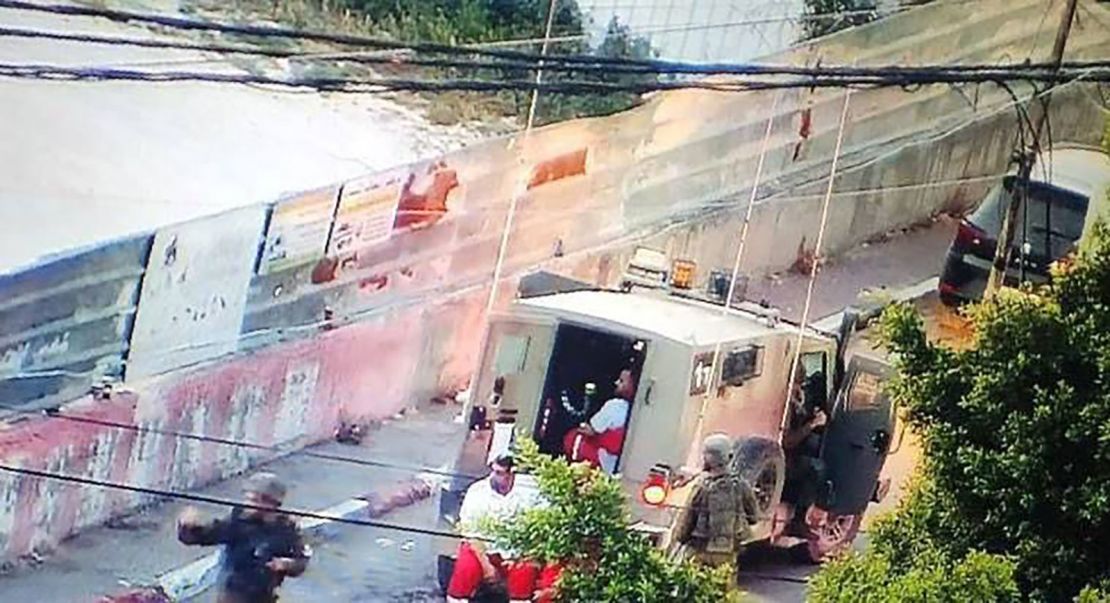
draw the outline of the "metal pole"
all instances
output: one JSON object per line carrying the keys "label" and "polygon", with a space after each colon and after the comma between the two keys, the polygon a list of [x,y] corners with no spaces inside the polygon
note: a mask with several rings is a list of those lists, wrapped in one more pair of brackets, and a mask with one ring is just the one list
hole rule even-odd
{"label": "metal pole", "polygon": [[[1000,231],[994,258],[984,294],[985,299],[992,299],[1003,285],[1006,271],[1010,258],[1012,242],[1015,234],[1018,212],[1027,200],[1028,184],[1033,162],[1040,151],[1040,137],[1044,124],[1048,117],[1051,89],[1045,93],[1042,103],[1043,110],[1037,114],[1032,134],[1033,138],[1030,148],[1020,149],[1018,183],[1009,201]],[[1075,16],[1078,0],[1068,0],[1063,15],[1054,44],[1050,61],[1054,69],[1058,69],[1062,61],[1067,41]],[[1028,100],[1032,109],[1036,95]],[[1020,260],[1024,266],[1024,257]]]}
{"label": "metal pole", "polygon": [[[773,131],[778,104],[783,93],[779,92],[774,96],[768,117],[764,136],[761,143],[754,179],[739,236],[739,242],[724,305],[721,310],[722,315],[727,316],[731,308],[746,247],[746,242],[763,174],[765,161]],[[719,340],[715,345],[711,368],[709,385],[703,397],[695,429],[695,442],[701,441],[707,407],[714,394],[714,381],[718,372],[722,345]]]}
{"label": "metal pole", "polygon": [[[491,286],[485,310],[485,320],[489,320],[494,308],[506,253],[518,202],[522,192],[514,191],[508,209],[492,277]],[[543,64],[542,59],[537,66],[535,81],[537,86],[532,92],[520,153],[523,160],[534,125],[539,95],[539,86],[542,82]],[[558,0],[550,0],[544,38],[541,50],[541,56],[548,53]],[[462,411],[463,422],[468,421],[470,412],[475,402],[476,389],[476,379],[472,379],[468,391],[468,395]]]}
{"label": "metal pole", "polygon": [[801,321],[798,327],[797,347],[791,365],[788,378],[785,405],[779,428],[779,437],[780,443],[790,415],[791,395],[793,391],[793,384],[799,368],[811,306],[812,298],[829,215],[829,210],[840,159],[851,97],[853,90],[849,87],[845,95],[826,191],[823,201],[820,222],[814,249],[813,263],[811,267]]}
{"label": "metal pole", "polygon": [[[508,210],[492,278],[491,288],[486,307],[487,318],[492,311],[496,302],[497,291],[517,206],[519,198],[523,194],[515,190],[510,201],[510,205]],[[537,87],[533,91],[530,102],[525,129],[522,138],[521,153],[520,157],[523,159],[534,124],[538,104],[539,92],[539,86],[542,82],[543,70],[543,62],[539,61],[535,79]],[[544,39],[540,55],[546,55],[548,51],[558,0],[550,0]]]}

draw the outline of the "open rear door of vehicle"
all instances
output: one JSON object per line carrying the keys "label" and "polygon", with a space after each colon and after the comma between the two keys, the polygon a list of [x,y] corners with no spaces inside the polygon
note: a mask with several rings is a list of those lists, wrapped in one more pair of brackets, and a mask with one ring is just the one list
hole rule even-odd
{"label": "open rear door of vehicle", "polygon": [[844,381],[845,385],[839,393],[825,433],[822,449],[822,454],[831,488],[827,502],[827,510],[838,515],[854,515],[863,513],[874,494],[877,481],[890,448],[896,421],[896,411],[892,400],[884,389],[884,383],[891,374],[890,365],[871,358],[856,355],[850,361]]}

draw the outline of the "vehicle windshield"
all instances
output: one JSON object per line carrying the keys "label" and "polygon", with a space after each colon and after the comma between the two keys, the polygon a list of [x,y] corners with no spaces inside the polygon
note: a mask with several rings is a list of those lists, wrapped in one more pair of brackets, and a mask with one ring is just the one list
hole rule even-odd
{"label": "vehicle windshield", "polygon": [[976,210],[966,218],[972,224],[993,237],[997,237],[1001,229],[1005,207],[1010,195],[1003,183],[998,183],[987,195]]}
{"label": "vehicle windshield", "polygon": [[[1051,259],[1058,259],[1067,253],[1082,234],[1089,200],[1083,196],[1041,183],[1034,182],[1030,184],[1028,207],[1019,213],[1015,230],[1016,240],[1025,240],[1031,247],[1032,254]],[[966,220],[983,231],[992,239],[997,239],[1002,227],[1004,213],[1011,195],[1012,177],[991,190],[977,209]]]}

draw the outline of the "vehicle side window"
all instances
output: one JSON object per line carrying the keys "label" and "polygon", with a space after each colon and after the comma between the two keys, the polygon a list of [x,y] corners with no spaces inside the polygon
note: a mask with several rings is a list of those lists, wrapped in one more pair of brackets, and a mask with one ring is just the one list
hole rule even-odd
{"label": "vehicle side window", "polygon": [[[1073,243],[1079,239],[1083,231],[1086,209],[1086,202],[1082,197],[1047,187],[1033,186],[1030,192],[1031,196],[1028,211],[1021,212],[1021,216],[1028,219],[1028,230],[1018,230],[1019,236],[1023,233],[1025,240],[1030,245],[1032,254],[1052,261],[1062,257],[1072,250]],[[1019,228],[1025,228],[1024,223],[1019,222]],[[1015,245],[1021,245],[1019,240]]]}
{"label": "vehicle side window", "polygon": [[1009,199],[1009,193],[1005,185],[1000,183],[990,190],[979,206],[968,218],[970,222],[987,233],[992,237],[996,237],[1001,229],[1004,208]]}
{"label": "vehicle side window", "polygon": [[828,394],[828,358],[826,352],[803,353],[799,370],[803,371],[806,384],[813,387],[811,395],[817,395],[818,399],[812,401],[822,406],[826,406]]}
{"label": "vehicle side window", "polygon": [[860,371],[854,376],[847,403],[847,410],[854,411],[872,410],[878,407],[880,395],[882,391],[882,381],[879,375]]}
{"label": "vehicle side window", "polygon": [[1048,250],[1049,205],[1043,197],[1033,196],[1027,199],[1028,208],[1020,208],[1014,242],[1014,247],[1019,248],[1026,242],[1030,247],[1030,254],[1037,257],[1044,257]]}
{"label": "vehicle side window", "polygon": [[1069,204],[1052,204],[1050,211],[1050,219],[1051,225],[1050,240],[1051,258],[1055,260],[1063,257],[1072,250],[1073,244],[1082,236],[1086,215],[1085,209]]}

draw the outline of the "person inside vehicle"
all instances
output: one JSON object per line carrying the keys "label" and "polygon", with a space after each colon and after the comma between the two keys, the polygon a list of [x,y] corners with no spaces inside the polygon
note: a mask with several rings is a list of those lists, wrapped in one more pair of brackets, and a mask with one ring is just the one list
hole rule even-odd
{"label": "person inside vehicle", "polygon": [[701,563],[715,567],[735,561],[741,545],[750,534],[751,527],[759,521],[758,501],[752,488],[744,478],[730,471],[733,454],[733,442],[726,434],[712,434],[705,439],[702,446],[702,471],[694,480],[694,492],[685,521],[679,532],[678,540],[685,548],[686,552]]}
{"label": "person inside vehicle", "polygon": [[625,429],[636,390],[635,381],[631,370],[623,369],[616,380],[614,396],[606,402],[588,421],[581,424],[573,431],[569,433],[564,443],[566,456],[573,461],[585,461],[599,467],[609,475],[614,475],[625,437]]}
{"label": "person inside vehicle", "polygon": [[786,459],[786,477],[782,500],[794,503],[795,509],[804,509],[814,502],[816,494],[814,489],[823,472],[820,459],[822,434],[828,419],[823,406],[825,397],[823,393],[824,381],[823,373],[817,372],[808,379],[800,369],[790,390],[788,428],[783,437],[783,447]]}
{"label": "person inside vehicle", "polygon": [[503,581],[511,601],[532,601],[539,567],[526,560],[514,559],[515,555],[510,551],[499,549],[483,531],[482,523],[490,519],[506,520],[538,503],[533,493],[517,487],[513,456],[508,452],[497,456],[491,463],[491,475],[470,486],[465,494],[459,514],[459,523],[463,538],[458,549],[455,565],[447,589],[447,603],[465,603],[475,597],[484,584],[498,584]]}
{"label": "person inside vehicle", "polygon": [[276,591],[286,577],[298,577],[305,571],[311,554],[295,521],[279,510],[286,495],[286,486],[273,473],[257,473],[248,480],[245,490],[245,507],[235,507],[227,518],[205,522],[197,509],[190,507],[185,509],[178,520],[178,540],[187,545],[223,545],[224,549],[218,582],[220,587],[216,603],[274,603],[277,599]]}

